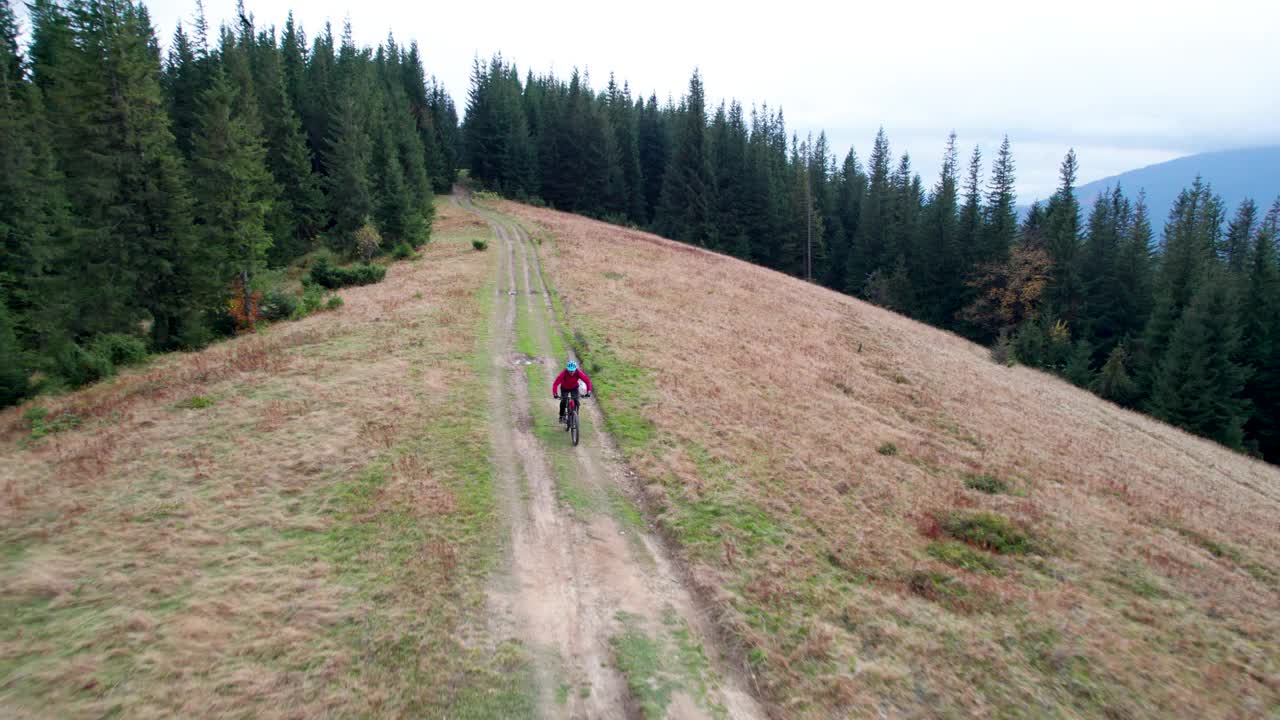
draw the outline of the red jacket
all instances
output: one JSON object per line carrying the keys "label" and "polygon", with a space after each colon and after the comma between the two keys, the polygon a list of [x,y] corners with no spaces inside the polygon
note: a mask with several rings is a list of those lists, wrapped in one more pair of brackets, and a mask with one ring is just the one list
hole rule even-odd
{"label": "red jacket", "polygon": [[562,385],[566,391],[572,391],[577,389],[579,380],[585,382],[588,393],[593,392],[592,383],[588,376],[580,369],[571,373],[566,370],[561,372],[554,381],[553,386],[553,395],[558,393],[558,390]]}

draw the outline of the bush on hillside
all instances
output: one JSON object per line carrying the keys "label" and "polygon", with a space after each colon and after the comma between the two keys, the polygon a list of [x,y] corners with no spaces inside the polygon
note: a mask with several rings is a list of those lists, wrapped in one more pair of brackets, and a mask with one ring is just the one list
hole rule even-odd
{"label": "bush on hillside", "polygon": [[369,224],[366,224],[355,232],[356,252],[363,261],[367,263],[381,251],[382,237],[376,228]]}
{"label": "bush on hillside", "polygon": [[408,242],[401,242],[394,247],[392,251],[392,257],[397,260],[405,260],[413,257],[415,253],[413,248]]}
{"label": "bush on hillside", "polygon": [[488,241],[483,239],[473,239],[472,242],[473,248],[477,251],[482,251],[487,249],[488,245]]}
{"label": "bush on hillside", "polygon": [[1031,536],[1004,517],[986,511],[973,514],[956,514],[949,517],[943,524],[943,529],[952,537],[993,552],[1004,554],[1025,554],[1035,551]]}
{"label": "bush on hillside", "polygon": [[0,301],[0,407],[17,403],[30,392],[28,373],[4,303]]}
{"label": "bush on hillside", "polygon": [[292,294],[276,289],[272,289],[264,293],[259,308],[259,316],[268,321],[280,321],[292,318],[298,310],[300,300]]}
{"label": "bush on hillside", "polygon": [[1000,478],[987,474],[982,474],[978,475],[970,475],[965,480],[965,486],[970,489],[989,494],[1001,494],[1008,493],[1010,489],[1008,482]]}
{"label": "bush on hillside", "polygon": [[143,339],[135,336],[119,333],[109,333],[95,337],[90,345],[89,351],[117,367],[139,364],[145,360],[148,354],[147,344]]}
{"label": "bush on hillside", "polygon": [[358,263],[350,266],[344,267],[334,265],[328,256],[323,255],[319,257],[311,268],[309,277],[315,283],[327,289],[334,289],[351,286],[367,285],[379,282],[385,277],[385,267],[364,263]]}
{"label": "bush on hillside", "polygon": [[925,549],[928,554],[941,562],[967,571],[987,573],[993,575],[1002,575],[1003,571],[997,561],[993,558],[960,542],[952,540],[933,542]]}
{"label": "bush on hillside", "polygon": [[83,418],[73,413],[65,412],[51,417],[48,409],[42,406],[34,406],[27,411],[24,416],[28,423],[31,431],[31,437],[37,439],[53,434],[77,428],[83,423]]}
{"label": "bush on hillside", "polygon": [[111,376],[116,369],[108,359],[94,353],[74,343],[68,343],[54,356],[54,371],[73,388],[78,388]]}

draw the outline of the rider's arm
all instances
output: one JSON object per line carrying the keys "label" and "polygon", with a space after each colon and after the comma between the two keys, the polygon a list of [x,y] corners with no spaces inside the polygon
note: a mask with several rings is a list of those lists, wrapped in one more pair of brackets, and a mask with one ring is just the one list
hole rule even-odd
{"label": "rider's arm", "polygon": [[560,387],[564,378],[565,374],[563,370],[556,378],[553,383],[553,396],[557,395]]}
{"label": "rider's arm", "polygon": [[593,388],[592,383],[590,379],[585,372],[580,369],[577,371],[580,378],[586,383],[587,391],[589,393],[593,392]]}

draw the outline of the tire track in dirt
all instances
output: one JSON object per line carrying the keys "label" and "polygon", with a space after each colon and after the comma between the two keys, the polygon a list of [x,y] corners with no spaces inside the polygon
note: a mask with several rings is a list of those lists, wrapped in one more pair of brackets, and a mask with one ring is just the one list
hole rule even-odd
{"label": "tire track in dirt", "polygon": [[[550,397],[535,406],[525,368],[532,363],[538,368],[538,386],[549,387],[561,360],[552,356],[551,332],[559,332],[534,244],[522,227],[495,213],[476,208],[465,195],[453,201],[487,221],[499,245],[498,302],[494,309],[492,394],[495,408],[492,423],[501,498],[510,525],[509,582],[494,589],[492,602],[501,619],[533,649],[542,708],[546,717],[581,718],[623,718],[640,716],[642,698],[631,691],[615,657],[613,641],[628,632],[649,638],[659,647],[669,642],[672,652],[705,651],[711,663],[693,676],[682,676],[675,666],[644,683],[666,698],[646,711],[664,707],[667,718],[765,717],[742,683],[709,643],[714,636],[659,543],[641,527],[621,521],[609,510],[624,501],[628,481],[619,454],[603,430],[602,417],[591,403],[583,403],[586,422],[581,446],[547,447],[534,432],[534,414],[552,411]],[[522,300],[537,359],[516,353],[519,305]],[[590,499],[586,505],[569,509],[558,500],[557,482],[575,484],[573,490]],[[548,453],[574,453],[574,462],[558,468]]]}

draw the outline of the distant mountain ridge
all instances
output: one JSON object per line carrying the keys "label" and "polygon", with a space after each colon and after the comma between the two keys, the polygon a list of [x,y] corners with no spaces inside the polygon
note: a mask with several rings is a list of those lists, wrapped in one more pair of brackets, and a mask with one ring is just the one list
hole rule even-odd
{"label": "distant mountain ridge", "polygon": [[1198,174],[1223,198],[1228,219],[1244,198],[1252,198],[1263,212],[1280,196],[1280,145],[1243,148],[1196,154],[1125,172],[1088,183],[1076,188],[1085,218],[1097,196],[1106,190],[1119,184],[1128,198],[1135,200],[1140,190],[1145,190],[1151,218],[1158,233],[1180,191],[1192,184]]}

